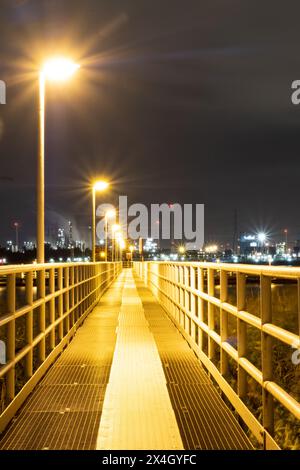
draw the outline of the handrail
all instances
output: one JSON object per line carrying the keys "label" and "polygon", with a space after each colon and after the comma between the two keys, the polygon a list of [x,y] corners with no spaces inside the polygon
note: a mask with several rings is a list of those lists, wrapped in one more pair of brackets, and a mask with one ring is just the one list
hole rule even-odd
{"label": "handrail", "polygon": [[[5,342],[7,357],[6,363],[0,366],[0,391],[4,387],[4,403],[0,403],[0,407],[3,411],[0,417],[0,432],[2,432],[39,380],[70,340],[87,315],[98,302],[103,293],[110,285],[122,269],[122,262],[108,263],[101,262],[97,263],[57,263],[5,266],[0,268],[0,276],[5,280],[4,289],[6,289],[6,306],[5,311],[0,312],[0,340]],[[17,280],[19,276],[24,276],[25,286],[25,305],[18,307],[16,300]],[[17,350],[17,340],[22,332],[25,342],[21,349]],[[25,326],[21,333],[16,327],[16,322],[23,317]],[[24,373],[21,377],[16,367],[24,360]],[[22,383],[21,389],[17,390],[16,383],[18,378],[18,387]],[[34,300],[34,289],[36,289],[36,297]]]}
{"label": "handrail", "polygon": [[[213,378],[257,439],[264,448],[279,448],[275,440],[274,423],[275,400],[285,407],[296,419],[300,419],[300,403],[276,382],[273,372],[273,341],[277,339],[280,343],[300,349],[300,336],[277,325],[272,322],[272,305],[271,288],[273,279],[291,279],[298,283],[298,295],[300,283],[300,268],[261,266],[203,262],[154,262],[134,262],[134,270],[151,290],[181,332],[185,337]],[[259,422],[245,402],[248,391],[247,379],[249,375],[261,388],[262,393],[263,423]],[[259,277],[260,305],[260,316],[246,311],[246,289],[247,279],[252,276]],[[261,336],[261,369],[247,358],[247,326],[252,327],[259,331]],[[230,317],[237,321],[237,345],[235,349],[228,341],[229,337],[228,327]],[[237,393],[227,378],[229,367],[229,357],[237,366]],[[236,278],[236,302],[228,302],[228,280],[230,274]],[[216,331],[216,312],[218,312],[220,323],[219,331]],[[218,298],[215,293],[216,281],[221,289]],[[218,348],[220,352],[220,359],[218,367],[216,365]],[[204,307],[205,303],[207,307],[207,321],[204,317]],[[298,322],[300,322],[300,306],[298,301]],[[208,348],[204,349],[204,338],[207,338]]]}

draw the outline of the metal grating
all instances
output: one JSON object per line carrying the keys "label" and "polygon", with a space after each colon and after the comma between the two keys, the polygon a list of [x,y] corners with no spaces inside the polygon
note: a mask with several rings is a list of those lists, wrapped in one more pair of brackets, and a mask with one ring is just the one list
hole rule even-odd
{"label": "metal grating", "polygon": [[44,378],[41,383],[41,385],[82,385],[86,384],[95,385],[105,385],[108,381],[110,370],[110,366],[84,366],[86,365],[78,366],[65,366],[54,366]]}
{"label": "metal grating", "polygon": [[19,450],[90,450],[95,448],[95,445],[101,413],[99,410],[98,412],[68,412],[64,413],[52,412],[46,412],[24,413],[19,417],[11,427],[10,432],[5,435],[0,444],[0,449]]}
{"label": "metal grating", "polygon": [[137,293],[131,272],[128,271],[119,318],[118,332],[116,345],[109,383],[106,391],[99,431],[97,448],[103,450],[126,450],[183,449],[182,442],[168,392],[162,366],[155,342],[144,314],[142,303]]}
{"label": "metal grating", "polygon": [[121,274],[118,279],[102,298],[100,303],[87,318],[82,326],[78,330],[74,338],[27,400],[0,441],[0,449],[37,450],[41,449],[62,450],[66,449],[81,450],[95,449],[106,387],[109,379],[110,370],[116,341],[116,328],[121,302],[125,274]]}
{"label": "metal grating", "polygon": [[98,411],[102,409],[102,407],[106,386],[92,385],[49,385],[47,386],[38,386],[33,394],[29,399],[23,412],[46,412],[54,411],[64,413],[62,412],[77,411]]}
{"label": "metal grating", "polygon": [[218,450],[244,450],[253,448],[248,438],[232,413],[221,398],[192,350],[151,293],[136,276],[135,278],[138,292],[143,302],[144,311],[155,339],[165,374],[167,386],[185,449]]}

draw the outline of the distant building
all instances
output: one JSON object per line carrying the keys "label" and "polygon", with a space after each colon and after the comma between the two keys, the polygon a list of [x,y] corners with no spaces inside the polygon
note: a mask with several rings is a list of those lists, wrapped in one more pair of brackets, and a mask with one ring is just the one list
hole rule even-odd
{"label": "distant building", "polygon": [[296,243],[293,249],[293,251],[299,258],[300,252],[300,240],[296,240]]}
{"label": "distant building", "polygon": [[57,248],[61,248],[61,249],[66,247],[66,242],[64,229],[62,228],[58,228],[57,236],[57,240],[56,244]]}
{"label": "distant building", "polygon": [[73,228],[72,223],[70,220],[68,223],[69,230],[68,241],[68,248],[72,248],[74,247],[73,234]]}
{"label": "distant building", "polygon": [[280,242],[282,243],[277,243],[276,246],[276,255],[281,256],[285,254],[286,252],[286,246],[285,242]]}
{"label": "distant building", "polygon": [[35,249],[35,243],[31,241],[25,241],[23,244],[24,251],[31,251]]}
{"label": "distant building", "polygon": [[151,238],[147,238],[149,239],[146,239],[143,249],[145,252],[152,253],[157,253],[158,249],[158,244]]}
{"label": "distant building", "polygon": [[12,241],[10,240],[9,239],[6,243],[6,250],[9,251],[13,252],[14,250],[14,246]]}
{"label": "distant building", "polygon": [[75,248],[80,250],[82,252],[86,251],[85,250],[85,242],[81,240],[76,240],[75,243]]}
{"label": "distant building", "polygon": [[240,236],[239,240],[240,254],[243,255],[248,255],[253,253],[257,251],[258,245],[257,237],[253,234],[245,233]]}

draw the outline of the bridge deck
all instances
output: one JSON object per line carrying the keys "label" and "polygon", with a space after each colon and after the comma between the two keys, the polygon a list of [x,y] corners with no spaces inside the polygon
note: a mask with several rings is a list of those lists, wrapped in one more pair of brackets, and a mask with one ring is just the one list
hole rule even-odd
{"label": "bridge deck", "polygon": [[132,277],[131,270],[124,270],[118,279],[102,298],[98,306],[88,317],[73,340],[28,399],[0,441],[0,449],[205,449],[251,449],[251,444],[232,413],[222,400],[194,354],[148,289],[137,279]]}

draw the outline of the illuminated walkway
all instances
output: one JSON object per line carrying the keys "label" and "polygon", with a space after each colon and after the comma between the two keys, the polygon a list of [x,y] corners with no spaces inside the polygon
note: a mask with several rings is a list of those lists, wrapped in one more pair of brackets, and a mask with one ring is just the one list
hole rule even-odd
{"label": "illuminated walkway", "polygon": [[106,392],[102,414],[97,447],[99,449],[184,449],[169,396],[162,366],[156,345],[148,323],[145,317],[141,300],[138,295],[131,271],[129,271],[126,278],[121,309],[119,317],[117,340],[109,382]]}
{"label": "illuminated walkway", "polygon": [[70,344],[31,395],[0,442],[0,449],[205,449],[250,449],[251,444],[232,413],[222,400],[191,349],[148,290],[141,282],[133,277],[131,270],[123,270],[119,277],[102,298],[99,304],[88,317]]}

